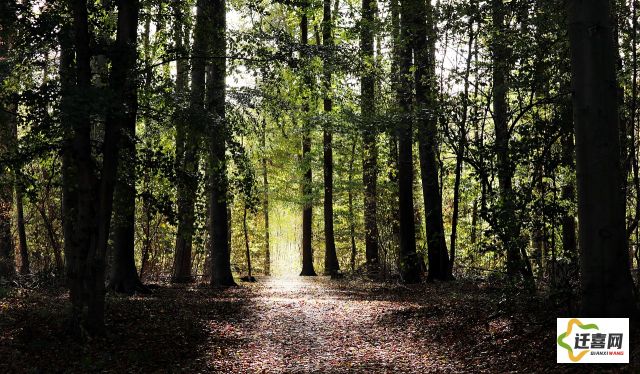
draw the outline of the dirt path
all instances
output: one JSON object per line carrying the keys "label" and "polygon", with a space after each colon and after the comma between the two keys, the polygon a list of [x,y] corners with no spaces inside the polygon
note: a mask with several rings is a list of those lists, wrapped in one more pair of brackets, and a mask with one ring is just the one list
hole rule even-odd
{"label": "dirt path", "polygon": [[331,283],[325,278],[298,278],[283,279],[262,279],[262,283],[254,286],[255,292],[253,310],[249,318],[234,324],[211,322],[211,334],[222,332],[243,338],[242,350],[232,353],[220,351],[213,357],[212,365],[223,370],[257,372],[326,372],[357,371],[367,372],[374,370],[395,372],[399,371],[422,372],[428,369],[442,368],[443,357],[438,356],[412,329],[402,329],[379,325],[380,317],[417,308],[417,304],[385,300],[371,290],[347,291]]}
{"label": "dirt path", "polygon": [[[519,361],[520,350],[508,346],[510,337],[511,327],[508,322],[498,320],[490,333],[494,339],[484,350],[473,353],[475,344],[481,346],[488,342],[457,324],[466,323],[483,314],[481,306],[465,315],[466,305],[448,315],[446,308],[458,306],[456,300],[449,300],[449,304],[440,305],[433,299],[424,298],[424,287],[390,289],[376,284],[335,282],[324,277],[312,278],[297,277],[284,279],[262,278],[260,283],[250,286],[251,311],[244,320],[210,322],[210,334],[214,337],[210,343],[213,347],[222,338],[234,337],[242,341],[234,352],[216,349],[208,362],[208,368],[231,372],[283,372],[287,373],[392,372],[422,373],[427,372],[468,372],[514,370],[528,366]],[[499,357],[492,357],[490,350],[501,349],[500,344],[506,344]],[[502,361],[512,355],[515,361],[510,364]],[[466,352],[456,351],[460,347],[466,347]],[[462,314],[464,321],[460,321],[458,313]]]}

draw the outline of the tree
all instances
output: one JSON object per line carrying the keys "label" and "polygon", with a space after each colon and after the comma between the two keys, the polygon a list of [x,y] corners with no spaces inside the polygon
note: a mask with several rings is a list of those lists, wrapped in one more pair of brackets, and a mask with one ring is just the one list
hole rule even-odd
{"label": "tree", "polygon": [[513,190],[513,179],[514,167],[510,155],[510,141],[509,118],[507,96],[509,89],[509,74],[511,57],[508,47],[508,28],[505,22],[506,7],[503,0],[492,0],[491,7],[493,34],[491,38],[492,57],[493,67],[492,71],[493,83],[493,118],[495,130],[495,143],[496,161],[499,189],[499,205],[497,211],[497,229],[502,243],[505,248],[507,273],[513,278],[521,273],[526,279],[532,276],[527,273],[523,263],[519,224],[514,213],[516,208],[515,201],[516,196]]}
{"label": "tree", "polygon": [[334,231],[333,212],[333,150],[332,141],[333,135],[331,114],[333,105],[331,95],[331,83],[332,73],[331,60],[334,46],[332,34],[332,29],[331,0],[323,0],[323,13],[322,30],[324,53],[323,69],[324,81],[324,92],[323,109],[328,116],[325,120],[323,131],[323,161],[324,183],[324,220],[325,242],[325,273],[329,275],[336,274],[339,270],[339,265],[336,250]]}
{"label": "tree", "polygon": [[211,118],[209,124],[209,171],[211,194],[209,198],[210,219],[209,233],[211,237],[211,263],[212,269],[211,284],[217,286],[234,286],[235,282],[231,273],[230,254],[231,249],[229,242],[228,186],[226,152],[226,143],[230,133],[226,120],[226,88],[225,84],[226,72],[226,0],[213,0],[200,3],[211,23],[211,43],[207,55],[210,62],[206,88],[206,109]]}
{"label": "tree", "polygon": [[442,214],[442,205],[437,156],[437,146],[438,132],[437,128],[438,112],[437,91],[435,77],[435,29],[432,5],[423,1],[415,1],[413,6],[411,32],[415,63],[415,72],[416,124],[418,128],[419,155],[425,211],[429,266],[428,280],[446,280],[451,278]]}
{"label": "tree", "polygon": [[363,141],[363,177],[365,205],[364,209],[365,223],[365,257],[370,271],[375,271],[378,266],[378,241],[377,212],[377,165],[378,153],[376,141],[377,135],[375,116],[375,97],[374,44],[375,15],[377,7],[376,1],[362,0],[362,19],[360,27],[360,44],[362,59],[361,92],[360,105],[362,121]]}
{"label": "tree", "polygon": [[14,128],[16,105],[8,80],[11,74],[10,57],[14,35],[15,21],[14,17],[15,13],[13,2],[3,2],[0,6],[0,277],[11,277],[15,274],[14,247],[11,230],[13,199],[13,180],[11,162],[14,145]]}
{"label": "tree", "polygon": [[[194,34],[194,43],[192,51],[191,90],[189,104],[189,112],[185,113],[179,109],[175,115],[176,119],[176,158],[178,222],[172,276],[172,282],[189,282],[193,280],[191,273],[192,261],[192,250],[195,215],[195,203],[199,178],[198,168],[200,155],[200,146],[203,135],[203,127],[205,71],[206,60],[204,58],[209,37],[206,23],[210,22],[205,16],[199,3],[197,7],[196,24]],[[174,29],[176,46],[182,56],[186,56],[189,44],[189,32],[185,18],[189,13],[184,10],[184,6],[179,1],[172,4],[175,17]],[[177,61],[176,90],[179,101],[187,91],[188,61],[183,57]]]}
{"label": "tree", "polygon": [[624,210],[623,181],[620,159],[619,121],[618,110],[618,86],[616,80],[616,55],[613,36],[610,0],[598,0],[587,3],[572,0],[567,2],[568,30],[570,40],[574,123],[575,129],[578,200],[579,237],[582,290],[582,315],[589,317],[628,317],[636,312],[628,257]]}
{"label": "tree", "polygon": [[[302,231],[302,267],[301,276],[316,276],[313,264],[312,239],[312,187],[311,148],[310,123],[308,118],[303,118],[302,153],[303,174],[302,183],[303,208]],[[302,6],[300,23],[301,41],[301,55],[302,59],[306,59],[308,40],[308,25],[307,6]],[[311,84],[311,78],[308,72],[304,72],[304,88],[309,89]],[[303,97],[303,110],[308,117],[309,109],[308,97]]]}
{"label": "tree", "polygon": [[[469,78],[474,50],[473,49],[475,37],[474,22],[475,24],[475,14],[470,14],[468,24],[468,48],[463,80],[464,86],[462,96],[461,117],[459,127],[459,134],[456,152],[455,179],[454,185],[453,208],[451,228],[450,251],[448,275],[452,275],[453,266],[455,262],[457,233],[458,225],[460,197],[460,187],[464,162],[464,157],[467,144],[467,124],[469,104],[469,96],[470,80]],[[472,3],[471,7],[477,6]],[[476,10],[472,8],[471,12]]]}
{"label": "tree", "polygon": [[412,37],[411,30],[412,25],[410,21],[416,8],[413,1],[402,1],[400,8],[400,33],[399,44],[397,48],[399,57],[399,73],[397,89],[398,116],[396,124],[398,143],[398,185],[400,236],[399,263],[400,271],[403,281],[407,283],[416,283],[421,280],[419,259],[416,250],[415,227],[413,204],[413,122],[411,111],[412,105],[412,82],[411,78],[412,50],[409,43]]}
{"label": "tree", "polygon": [[271,275],[270,266],[271,266],[270,253],[270,237],[269,214],[269,189],[266,147],[266,139],[267,125],[266,120],[263,119],[261,133],[261,144],[263,155],[261,160],[263,183],[263,197],[262,201],[263,205],[262,209],[264,217],[265,252],[264,267],[264,274],[268,276]]}
{"label": "tree", "polygon": [[126,108],[126,114],[112,120],[122,122],[118,125],[122,132],[119,136],[118,157],[118,175],[114,195],[114,221],[111,229],[113,238],[113,258],[109,283],[109,288],[115,291],[130,294],[137,292],[150,292],[140,281],[136,268],[134,250],[136,191],[135,185],[137,160],[136,143],[136,127],[138,100],[137,93],[137,77],[136,73],[137,63],[137,38],[139,3],[129,4],[121,1],[119,5],[118,34],[112,58],[111,88],[114,95],[121,95],[114,102],[114,109]]}

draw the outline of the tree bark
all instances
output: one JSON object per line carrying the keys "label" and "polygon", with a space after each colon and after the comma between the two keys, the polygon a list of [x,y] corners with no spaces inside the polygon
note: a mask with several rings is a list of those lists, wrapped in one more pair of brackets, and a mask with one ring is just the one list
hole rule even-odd
{"label": "tree bark", "polygon": [[428,280],[446,280],[451,278],[442,214],[442,204],[437,155],[437,118],[437,90],[435,78],[435,30],[431,4],[423,1],[414,1],[412,16],[412,43],[414,51],[415,65],[415,71],[416,123],[418,127],[419,155],[426,223],[425,223],[428,249],[429,267]]}
{"label": "tree bark", "polygon": [[269,211],[269,189],[268,174],[266,150],[266,120],[263,120],[262,125],[262,134],[261,141],[263,156],[261,160],[263,183],[263,209],[264,221],[265,249],[264,272],[266,276],[271,275],[270,241]]}
{"label": "tree bark", "polygon": [[136,292],[150,292],[141,282],[136,269],[134,253],[136,200],[136,167],[137,163],[136,138],[137,92],[136,84],[137,38],[139,3],[122,0],[119,2],[118,25],[118,32],[115,52],[112,58],[111,87],[115,95],[121,95],[114,109],[125,109],[125,113],[111,120],[121,122],[118,126],[121,130],[118,142],[118,173],[113,200],[114,221],[112,225],[113,249],[113,260],[109,283],[109,288],[117,292],[132,294]]}
{"label": "tree bark", "polygon": [[516,206],[514,201],[515,197],[512,184],[514,169],[510,159],[508,112],[507,94],[509,89],[508,81],[510,54],[508,48],[507,34],[508,29],[505,23],[506,6],[502,0],[492,0],[491,5],[493,28],[492,42],[493,64],[493,117],[495,129],[495,152],[497,156],[496,164],[497,168],[499,189],[500,190],[497,217],[497,228],[501,242],[505,248],[507,273],[512,279],[520,274],[530,279],[531,275],[527,273],[521,255],[522,240],[520,236],[520,229],[515,213]]}
{"label": "tree bark", "polygon": [[629,317],[637,312],[633,295],[633,286],[629,268],[625,221],[625,198],[622,192],[622,167],[619,161],[620,150],[618,106],[618,86],[616,80],[616,55],[614,43],[610,0],[599,0],[586,3],[578,0],[569,0],[567,4],[572,76],[574,126],[575,130],[578,198],[579,235],[582,290],[582,315],[586,317]]}
{"label": "tree bark", "polygon": [[[191,273],[192,261],[192,248],[195,218],[195,206],[199,177],[198,171],[200,158],[199,151],[204,131],[203,126],[205,83],[205,67],[210,35],[210,27],[207,23],[212,22],[203,8],[203,4],[198,2],[192,54],[191,87],[189,115],[178,112],[176,126],[176,145],[177,163],[176,170],[178,177],[177,190],[178,222],[172,278],[172,282],[189,282],[193,280]],[[189,40],[185,31],[187,26],[176,17],[176,42],[184,54]],[[188,66],[183,62],[178,65],[179,70],[177,75],[176,88],[179,94],[185,95],[186,89],[186,77]],[[185,118],[190,118],[189,123]]]}
{"label": "tree bark", "polygon": [[362,0],[362,10],[361,33],[360,37],[362,61],[361,90],[361,109],[363,140],[363,173],[364,195],[365,243],[365,255],[368,271],[375,273],[379,268],[378,247],[377,206],[377,180],[378,170],[377,166],[378,152],[376,141],[377,137],[377,130],[375,112],[375,92],[374,51],[375,15],[377,11],[377,2],[370,0]]}
{"label": "tree bark", "polygon": [[334,231],[333,212],[333,147],[332,143],[333,135],[331,114],[333,105],[331,96],[332,62],[333,50],[334,46],[332,32],[331,0],[323,0],[323,13],[322,30],[324,53],[323,69],[324,87],[324,93],[323,108],[327,116],[324,123],[323,134],[323,161],[324,183],[324,212],[325,254],[325,274],[328,275],[336,274],[340,269],[336,251]]}
{"label": "tree bark", "polygon": [[211,192],[209,203],[211,219],[209,232],[212,239],[211,258],[212,273],[211,278],[211,286],[236,286],[231,270],[229,234],[228,193],[228,186],[226,152],[226,142],[230,135],[230,130],[226,122],[226,88],[225,84],[226,72],[226,59],[219,56],[226,56],[226,0],[220,0],[205,1],[204,6],[212,24],[211,36],[211,44],[208,50],[211,56],[218,56],[211,59],[206,87],[207,95],[207,110],[213,118],[213,122],[209,124],[209,160]]}
{"label": "tree bark", "polygon": [[11,230],[11,225],[13,213],[13,178],[12,174],[13,142],[13,130],[15,119],[13,114],[16,110],[15,101],[11,96],[11,91],[8,87],[4,88],[5,80],[11,75],[10,60],[14,33],[15,11],[13,2],[6,1],[0,4],[0,61],[8,60],[0,65],[0,187],[0,278],[12,278],[15,274],[14,245]]}
{"label": "tree bark", "polygon": [[[303,102],[304,110],[307,115],[303,120],[302,151],[303,174],[302,183],[303,206],[302,233],[302,270],[299,276],[316,276],[313,264],[312,237],[312,184],[311,151],[311,146],[310,125],[308,117],[309,108],[308,97],[304,97]],[[301,37],[301,44],[303,48],[308,45],[308,19],[306,5],[303,9],[300,23]],[[307,72],[305,72],[304,83],[308,88],[311,83],[311,78]],[[301,58],[306,59],[306,50],[303,50]]]}
{"label": "tree bark", "polygon": [[355,272],[357,250],[355,236],[355,216],[353,204],[353,189],[354,165],[355,159],[356,139],[352,140],[351,152],[349,161],[348,172],[348,201],[349,223],[349,229],[351,249],[350,260],[350,264],[352,273]]}
{"label": "tree bark", "polygon": [[399,267],[403,283],[416,283],[421,280],[420,263],[416,250],[415,227],[413,204],[413,122],[411,112],[412,94],[411,73],[412,55],[411,46],[407,43],[411,40],[410,23],[414,9],[410,1],[402,1],[400,8],[400,35],[398,39],[399,69],[397,96],[399,111],[396,127],[398,142],[398,181],[400,238]]}
{"label": "tree bark", "polygon": [[15,182],[14,192],[15,190],[16,214],[19,245],[19,249],[21,261],[20,272],[22,275],[26,275],[30,273],[30,265],[28,248],[27,244],[25,224],[23,199],[24,199],[22,187],[19,182]]}

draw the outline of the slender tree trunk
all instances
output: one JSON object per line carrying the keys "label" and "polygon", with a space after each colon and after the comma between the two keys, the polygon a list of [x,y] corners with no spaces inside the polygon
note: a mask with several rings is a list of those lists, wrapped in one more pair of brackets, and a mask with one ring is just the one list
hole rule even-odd
{"label": "slender tree trunk", "polygon": [[266,120],[263,120],[262,127],[262,148],[263,156],[261,160],[262,165],[263,183],[263,206],[264,224],[265,246],[264,274],[267,276],[271,275],[271,265],[270,242],[269,210],[269,191],[268,174],[266,150]]}
{"label": "slender tree trunk", "polygon": [[[214,119],[209,125],[209,163],[211,191],[209,203],[211,218],[209,232],[212,239],[211,258],[212,264],[211,284],[215,286],[234,286],[235,282],[232,276],[230,259],[231,251],[229,240],[229,226],[230,216],[228,210],[228,186],[226,152],[226,143],[231,133],[226,121],[226,89],[225,85],[226,71],[226,58],[216,58],[211,60],[207,84],[207,109]],[[210,55],[215,56],[226,56],[226,0],[213,0],[206,3],[207,13],[210,17],[212,25]]]}
{"label": "slender tree trunk", "polygon": [[499,236],[506,251],[506,259],[507,273],[513,278],[520,274],[531,279],[531,275],[526,272],[521,253],[522,240],[520,236],[520,231],[515,212],[516,207],[514,202],[515,196],[512,185],[513,167],[510,157],[509,141],[510,137],[508,118],[508,110],[507,95],[509,88],[508,78],[510,57],[507,44],[506,33],[508,28],[505,23],[506,6],[502,0],[492,0],[491,7],[493,26],[492,46],[493,58],[493,117],[495,129],[495,152],[497,156],[496,164],[498,173],[499,194],[498,220],[497,220]]}
{"label": "slender tree trunk", "polygon": [[407,43],[411,40],[410,21],[414,8],[409,1],[402,1],[400,9],[400,33],[398,49],[399,59],[399,75],[397,99],[400,112],[396,128],[398,140],[398,182],[400,237],[399,266],[403,282],[408,283],[418,283],[421,279],[420,262],[416,250],[415,230],[413,202],[413,127],[411,111],[412,95],[411,72],[410,72],[412,57],[411,46]]}
{"label": "slender tree trunk", "polygon": [[357,250],[355,236],[355,216],[353,204],[353,185],[354,169],[355,155],[356,141],[355,137],[352,143],[350,158],[349,160],[348,173],[348,200],[349,222],[349,228],[351,249],[350,264],[352,273],[355,272]]}
{"label": "slender tree trunk", "polygon": [[[304,173],[302,180],[303,207],[302,234],[302,267],[301,276],[315,276],[316,274],[313,265],[312,236],[312,179],[311,154],[311,146],[310,125],[308,117],[309,111],[309,98],[305,97],[303,101],[304,110],[307,114],[304,119],[303,127],[302,146],[302,160]],[[306,5],[303,9],[300,23],[301,35],[301,44],[303,47],[308,45],[308,19]],[[304,84],[310,86],[311,82],[311,78],[307,72],[305,72]],[[302,56],[304,60],[307,56]]]}
{"label": "slender tree trunk", "polygon": [[25,275],[30,273],[30,266],[26,235],[25,224],[23,200],[24,199],[23,194],[22,187],[18,182],[15,186],[16,214],[19,243],[19,248],[21,260],[20,273]]}
{"label": "slender tree trunk", "polygon": [[373,67],[375,63],[374,58],[375,15],[377,10],[377,2],[370,0],[362,0],[362,9],[361,32],[360,38],[363,70],[361,77],[361,110],[363,138],[363,173],[364,195],[365,241],[365,255],[368,271],[375,273],[379,267],[378,250],[377,201],[377,176],[378,172],[377,163],[378,154],[377,145],[377,130],[375,112],[375,74]]}
{"label": "slender tree trunk", "polygon": [[43,221],[47,234],[47,238],[54,254],[54,259],[56,268],[56,272],[58,275],[62,275],[64,265],[61,254],[61,250],[59,242],[54,228],[50,218],[47,214],[44,206],[39,206],[35,204],[33,205],[39,213]]}
{"label": "slender tree trunk", "polygon": [[[571,106],[570,102],[563,103],[564,113],[561,119],[563,123],[563,127],[566,127],[565,132],[561,140],[562,154],[562,163],[571,170],[575,170],[574,151],[575,148],[573,138],[574,135]],[[565,210],[562,215],[562,244],[565,255],[573,259],[577,259],[577,254],[576,223],[575,216],[569,210]],[[568,182],[562,186],[561,197],[563,200],[573,206],[576,197],[575,190],[575,185],[570,177]]]}
{"label": "slender tree trunk", "polygon": [[[121,122],[118,127],[122,129],[118,144],[118,175],[113,200],[114,220],[112,229],[113,241],[113,260],[110,277],[109,288],[115,291],[130,294],[137,292],[150,292],[140,281],[135,264],[135,238],[136,174],[135,170],[137,165],[136,136],[137,93],[135,72],[137,59],[137,38],[139,3],[122,0],[119,3],[117,47],[112,62],[111,86],[116,94],[122,94],[121,100],[115,104],[127,109],[126,114],[114,120]],[[133,82],[127,81],[133,78]]]}
{"label": "slender tree trunk", "polygon": [[[11,90],[4,87],[5,80],[10,74],[9,64],[5,63],[2,67],[6,66],[8,68],[0,70],[0,278],[12,278],[15,274],[14,245],[11,230],[13,199],[13,178],[10,165],[12,162],[14,145],[12,144],[14,140],[13,131],[15,119],[13,114],[16,110],[15,101],[11,96]],[[13,42],[15,5],[12,1],[7,1],[0,4],[0,49],[0,60],[9,60]]]}
{"label": "slender tree trunk", "polygon": [[475,35],[473,28],[474,22],[474,16],[469,17],[468,32],[468,52],[466,60],[466,65],[464,79],[464,89],[462,99],[462,116],[459,129],[459,137],[457,146],[454,189],[453,203],[452,224],[450,246],[449,265],[448,274],[452,276],[455,262],[457,233],[459,213],[460,187],[463,168],[463,160],[466,149],[467,139],[467,124],[469,100],[469,88],[470,84],[469,79],[473,54],[473,47]]}
{"label": "slender tree trunk", "polygon": [[245,245],[245,251],[247,263],[248,275],[248,280],[252,282],[252,271],[251,258],[249,238],[248,232],[247,219],[247,207],[245,202],[243,212],[243,229]]}
{"label": "slender tree trunk", "polygon": [[333,147],[332,143],[333,135],[331,114],[333,105],[331,96],[332,62],[333,50],[334,46],[332,32],[331,0],[323,0],[323,13],[322,30],[324,53],[323,69],[324,87],[324,94],[323,107],[327,117],[324,124],[323,133],[323,162],[324,184],[324,221],[325,243],[325,274],[330,275],[337,273],[339,270],[339,264],[336,251],[334,232],[333,211]]}
{"label": "slender tree trunk", "polygon": [[579,230],[582,288],[582,315],[586,317],[628,317],[636,313],[627,247],[625,220],[625,199],[622,193],[622,172],[619,160],[620,154],[618,103],[618,86],[616,82],[616,55],[614,43],[610,0],[598,0],[587,3],[571,0],[567,2],[568,18],[568,28],[571,50],[574,120],[576,143]]}
{"label": "slender tree trunk", "polygon": [[[15,274],[14,244],[11,229],[13,218],[13,178],[10,172],[9,163],[0,161],[0,195],[0,278],[12,278]],[[11,146],[10,142],[12,137],[10,134],[13,119],[11,115],[3,111],[16,110],[14,106],[2,104],[3,113],[0,113],[0,160],[10,159],[12,156],[10,150]]]}
{"label": "slender tree trunk", "polygon": [[[199,179],[199,151],[204,131],[202,115],[204,111],[205,71],[207,48],[210,39],[207,31],[210,27],[205,23],[210,22],[202,8],[202,4],[198,2],[192,59],[190,107],[189,115],[181,112],[177,113],[176,128],[176,148],[177,162],[176,169],[178,176],[177,190],[178,222],[172,278],[173,282],[189,282],[193,280],[191,273],[192,261],[192,248],[195,218],[195,203]],[[185,15],[181,12],[180,5],[175,5],[176,19],[177,24],[175,28],[177,45],[182,54],[187,54],[188,40],[188,30],[184,21],[179,19]],[[185,95],[187,87],[188,64],[183,60],[177,64],[178,71],[176,82],[176,88],[178,95]],[[185,119],[191,117],[191,122]]]}
{"label": "slender tree trunk", "polygon": [[[63,25],[59,33],[60,53],[60,61],[59,70],[61,90],[60,110],[61,126],[64,130],[62,153],[62,221],[66,275],[69,278],[69,273],[73,268],[73,263],[77,262],[76,255],[77,249],[74,234],[76,226],[77,211],[76,206],[78,197],[75,182],[77,172],[73,158],[73,133],[72,128],[75,124],[70,114],[71,108],[72,96],[76,82],[76,74],[74,68],[73,35],[71,25]],[[72,279],[67,279],[71,286],[76,282]]]}
{"label": "slender tree trunk", "polygon": [[431,4],[423,1],[414,1],[413,5],[412,19],[407,22],[412,22],[412,44],[414,49],[415,71],[416,123],[418,127],[419,155],[426,223],[425,223],[428,249],[429,267],[428,280],[446,280],[451,278],[449,271],[449,266],[442,213],[442,203],[437,156],[437,122],[438,118],[437,87],[435,77],[435,30]]}

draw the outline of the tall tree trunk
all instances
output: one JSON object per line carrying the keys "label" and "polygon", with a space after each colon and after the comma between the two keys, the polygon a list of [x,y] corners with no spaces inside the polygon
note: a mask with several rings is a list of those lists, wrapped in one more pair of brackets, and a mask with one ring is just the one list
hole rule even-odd
{"label": "tall tree trunk", "polygon": [[433,14],[433,10],[430,3],[418,0],[413,3],[412,22],[412,44],[414,49],[415,71],[416,123],[418,127],[419,155],[426,223],[425,223],[428,249],[429,267],[428,280],[446,280],[451,278],[449,271],[449,266],[442,213],[442,203],[437,156],[437,140],[438,136],[437,125],[438,116],[437,89],[435,77],[435,30]]}
{"label": "tall tree trunk", "polygon": [[415,227],[413,204],[413,125],[411,112],[412,94],[411,72],[412,58],[412,52],[409,43],[412,36],[410,31],[412,14],[415,8],[410,1],[402,1],[400,8],[400,35],[398,39],[399,71],[397,98],[400,113],[397,119],[396,129],[398,140],[398,182],[400,237],[399,266],[403,282],[408,283],[418,283],[421,279],[421,266],[416,250]]}
{"label": "tall tree trunk", "polygon": [[[563,127],[566,127],[561,140],[562,154],[562,163],[570,170],[575,170],[574,140],[573,139],[574,135],[572,118],[571,103],[567,102],[562,104],[565,109],[561,119]],[[577,259],[577,253],[576,224],[575,217],[571,210],[567,209],[562,214],[562,242],[564,254],[573,260]],[[564,201],[572,206],[575,202],[575,186],[571,177],[562,187],[561,197]]]}
{"label": "tall tree trunk", "polygon": [[230,259],[229,226],[230,215],[228,213],[228,186],[226,152],[226,142],[230,135],[230,130],[226,122],[226,89],[225,85],[226,71],[226,54],[226,0],[213,0],[206,2],[206,13],[210,18],[212,26],[211,35],[211,46],[208,50],[211,56],[218,57],[211,59],[207,85],[207,111],[213,116],[213,122],[209,124],[209,160],[211,192],[209,203],[211,218],[209,232],[212,239],[211,258],[212,264],[211,284],[215,286],[231,286],[235,285],[231,269]]}
{"label": "tall tree trunk", "polygon": [[261,139],[263,156],[261,160],[263,179],[263,206],[264,224],[265,246],[264,274],[267,276],[271,275],[270,240],[269,211],[269,191],[268,174],[266,150],[266,120],[263,120],[262,125],[262,135]]}
{"label": "tall tree trunk", "polygon": [[355,157],[356,139],[352,140],[351,152],[349,161],[348,172],[348,201],[349,223],[349,229],[351,249],[350,260],[350,264],[352,273],[355,272],[356,258],[357,254],[357,250],[355,236],[355,216],[353,202],[353,187],[354,167]]}
{"label": "tall tree trunk", "polygon": [[496,164],[498,173],[499,195],[497,228],[499,233],[499,237],[506,251],[506,265],[509,276],[513,278],[521,274],[527,278],[532,276],[526,272],[521,253],[522,241],[519,226],[515,213],[516,207],[514,201],[515,196],[512,185],[513,167],[510,158],[509,140],[510,136],[508,120],[508,110],[507,95],[509,88],[508,80],[510,55],[507,44],[507,28],[505,21],[506,7],[503,0],[492,0],[491,5],[493,28],[492,42],[493,64],[493,117],[495,129],[495,152],[497,156]]}
{"label": "tall tree trunk", "polygon": [[466,66],[464,76],[464,87],[462,99],[462,116],[459,127],[459,137],[457,146],[454,189],[453,203],[452,224],[450,246],[449,265],[448,274],[452,276],[455,262],[457,233],[459,213],[460,187],[463,168],[463,160],[466,149],[467,139],[467,124],[469,100],[469,85],[470,87],[469,77],[471,69],[471,64],[473,56],[473,47],[475,35],[473,27],[475,18],[475,15],[470,15],[468,26],[468,52],[466,60]]}
{"label": "tall tree trunk", "polygon": [[360,105],[362,121],[363,141],[363,173],[364,195],[365,243],[365,255],[368,271],[376,272],[379,265],[378,252],[377,202],[377,176],[378,172],[377,163],[378,153],[376,141],[377,137],[377,130],[375,112],[375,93],[374,50],[375,16],[377,9],[377,1],[369,0],[362,0],[362,13],[360,43],[363,68],[361,78],[361,101]]}
{"label": "tall tree trunk", "polygon": [[10,165],[13,157],[13,131],[15,119],[13,114],[16,110],[15,101],[12,97],[10,87],[4,87],[5,81],[11,73],[10,62],[10,54],[12,47],[14,28],[15,3],[11,1],[6,1],[0,4],[0,49],[0,74],[0,278],[9,278],[15,276],[14,245],[11,230],[13,199],[13,178]]}
{"label": "tall tree trunk", "polygon": [[28,249],[26,235],[24,212],[23,195],[22,185],[18,182],[15,182],[15,188],[16,214],[20,256],[21,260],[20,273],[25,275],[30,273],[30,266]]}
{"label": "tall tree trunk", "polygon": [[[60,54],[59,71],[61,91],[60,110],[61,126],[64,130],[62,152],[62,222],[64,251],[67,274],[72,268],[70,262],[74,262],[76,253],[74,231],[76,227],[76,219],[77,189],[75,185],[76,171],[73,159],[73,133],[72,126],[74,126],[73,118],[70,114],[73,93],[76,82],[76,74],[74,68],[73,36],[71,25],[63,25],[59,33]],[[68,280],[73,283],[72,279]]]}
{"label": "tall tree trunk", "polygon": [[11,174],[10,161],[7,161],[12,158],[11,152],[12,144],[11,128],[14,120],[13,116],[7,112],[16,110],[13,105],[6,105],[3,101],[2,106],[2,113],[0,113],[0,215],[0,278],[12,278],[15,274],[14,246],[11,227],[13,219],[13,177]]}
{"label": "tall tree trunk", "polygon": [[576,0],[569,0],[567,4],[569,37],[571,49],[572,82],[573,94],[573,110],[576,144],[580,257],[582,285],[582,315],[586,317],[628,317],[637,312],[634,300],[632,280],[629,269],[625,222],[625,198],[622,192],[622,172],[619,160],[620,154],[618,103],[618,86],[616,82],[616,55],[613,37],[611,13],[611,4],[609,0],[599,0],[586,3]]}
{"label": "tall tree trunk", "polygon": [[[112,59],[111,85],[114,92],[124,95],[115,105],[128,109],[125,115],[116,120],[122,122],[119,126],[122,130],[118,144],[118,173],[113,200],[114,221],[112,225],[113,249],[113,260],[109,283],[109,288],[117,292],[132,294],[136,292],[150,292],[140,281],[135,263],[135,242],[136,171],[137,160],[136,141],[136,128],[137,94],[135,73],[137,58],[137,36],[139,4],[135,2],[131,4],[125,0],[121,0],[119,4],[117,48]],[[128,83],[127,79],[134,79]]]}
{"label": "tall tree trunk", "polygon": [[[202,115],[204,110],[205,58],[208,41],[206,19],[199,5],[194,34],[194,41],[192,57],[190,109],[191,121],[187,121],[188,115],[180,111],[176,115],[176,170],[178,177],[177,190],[178,222],[172,278],[172,282],[189,282],[193,280],[191,273],[192,261],[192,248],[195,218],[195,201],[197,193],[199,178],[199,151],[203,132]],[[177,2],[174,5],[175,23],[174,29],[177,49],[183,57],[177,61],[176,92],[180,100],[186,94],[187,86],[188,64],[185,57],[188,53],[188,28],[184,18],[188,16],[188,10],[184,10],[182,5]]]}
{"label": "tall tree trunk", "polygon": [[[303,102],[304,110],[306,115],[303,120],[302,151],[303,174],[302,183],[303,206],[302,233],[302,267],[301,276],[315,276],[316,274],[313,265],[312,236],[312,179],[311,154],[311,142],[310,125],[308,116],[309,112],[309,97],[304,97]],[[306,5],[302,11],[300,24],[301,36],[301,44],[303,48],[308,45],[308,19]],[[308,72],[305,71],[304,84],[309,87],[311,83],[311,78]],[[301,52],[303,60],[307,58],[305,49]]]}
{"label": "tall tree trunk", "polygon": [[325,274],[330,275],[337,273],[339,270],[339,264],[336,251],[334,232],[333,211],[333,150],[332,141],[333,135],[331,114],[333,105],[331,96],[332,60],[334,44],[332,35],[331,0],[323,0],[323,14],[322,29],[324,53],[323,69],[324,81],[324,96],[323,104],[324,110],[327,115],[324,125],[323,132],[323,161],[324,183],[324,221],[325,243]]}
{"label": "tall tree trunk", "polygon": [[247,206],[245,201],[243,212],[243,229],[245,245],[245,251],[247,263],[248,275],[248,280],[252,282],[252,269],[251,258],[249,238],[248,232],[247,217]]}

